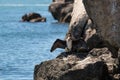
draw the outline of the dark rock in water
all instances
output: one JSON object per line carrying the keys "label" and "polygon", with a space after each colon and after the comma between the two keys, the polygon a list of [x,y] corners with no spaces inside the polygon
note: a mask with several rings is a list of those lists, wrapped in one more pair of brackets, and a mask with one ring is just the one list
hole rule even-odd
{"label": "dark rock in water", "polygon": [[[43,62],[41,64],[35,66],[35,69],[34,69],[34,80],[115,80],[115,78],[119,78],[119,79],[116,79],[116,80],[120,79],[118,70],[119,68],[118,68],[118,64],[115,64],[115,59],[111,57],[111,52],[107,48],[102,48],[102,49],[93,49],[89,54],[86,54],[85,52],[84,54],[86,54],[86,56],[82,57],[80,55],[82,55],[84,53],[68,54],[68,53],[63,53],[57,57],[56,59],[51,60]],[[113,77],[116,76],[116,77]]]}
{"label": "dark rock in water", "polygon": [[59,21],[57,22],[70,22],[71,18],[71,14],[73,7],[73,0],[68,0],[70,1],[66,0],[54,0],[52,4],[49,6],[49,10],[54,18],[55,19]]}
{"label": "dark rock in water", "polygon": [[22,21],[25,22],[25,21],[30,22],[46,22],[46,18],[41,16],[40,14],[36,13],[28,13],[30,14],[26,14],[22,16]]}

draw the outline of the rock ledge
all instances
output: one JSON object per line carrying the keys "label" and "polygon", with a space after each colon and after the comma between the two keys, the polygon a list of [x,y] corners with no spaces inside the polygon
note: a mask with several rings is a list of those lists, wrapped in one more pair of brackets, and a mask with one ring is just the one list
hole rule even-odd
{"label": "rock ledge", "polygon": [[60,54],[58,57],[52,60],[47,61],[43,62],[40,64],[35,66],[34,73],[34,80],[119,80],[120,78],[120,71],[119,66],[120,65],[116,64],[116,59],[115,59],[111,57],[111,53],[107,48],[104,48],[100,49],[94,49],[92,50],[88,53],[65,53],[65,52]]}

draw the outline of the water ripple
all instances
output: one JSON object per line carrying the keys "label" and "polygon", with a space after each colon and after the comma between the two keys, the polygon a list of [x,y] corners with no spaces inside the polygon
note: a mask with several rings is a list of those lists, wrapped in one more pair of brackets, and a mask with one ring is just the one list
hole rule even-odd
{"label": "water ripple", "polygon": [[8,6],[13,7],[17,7],[15,6],[20,7],[27,7],[34,6],[32,7],[36,6],[40,7],[41,6],[49,6],[49,4],[0,4],[1,7],[5,7],[3,6],[10,7]]}

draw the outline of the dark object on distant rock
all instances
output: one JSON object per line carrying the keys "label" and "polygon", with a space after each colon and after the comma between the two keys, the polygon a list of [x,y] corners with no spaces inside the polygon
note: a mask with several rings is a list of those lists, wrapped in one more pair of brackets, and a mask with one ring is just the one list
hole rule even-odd
{"label": "dark object on distant rock", "polygon": [[72,54],[62,53],[61,56],[60,56],[55,59],[43,62],[40,64],[35,66],[34,73],[34,80],[82,80],[80,79],[85,80],[119,80],[120,78],[118,71],[119,68],[117,64],[114,63],[115,59],[111,57],[111,55],[110,51],[106,48],[101,48],[103,49],[93,49],[89,54],[88,56],[86,53],[86,57],[84,54],[84,57],[81,57],[82,53],[77,54],[76,52],[76,54]]}
{"label": "dark object on distant rock", "polygon": [[22,16],[22,21],[25,22],[25,21],[30,22],[46,22],[46,18],[42,17],[40,14],[36,13],[28,13],[30,14],[26,14]]}
{"label": "dark object on distant rock", "polygon": [[56,21],[57,19],[58,21],[59,22],[68,22],[69,23],[71,19],[71,13],[73,9],[73,0],[54,0],[52,4],[49,6],[49,10]]}

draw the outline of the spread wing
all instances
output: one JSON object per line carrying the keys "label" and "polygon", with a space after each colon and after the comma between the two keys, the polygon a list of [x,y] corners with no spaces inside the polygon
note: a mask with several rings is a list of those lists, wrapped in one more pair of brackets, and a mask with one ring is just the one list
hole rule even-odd
{"label": "spread wing", "polygon": [[66,45],[66,41],[58,39],[53,43],[53,44],[51,48],[50,52],[53,52],[56,48],[60,48],[65,49]]}

